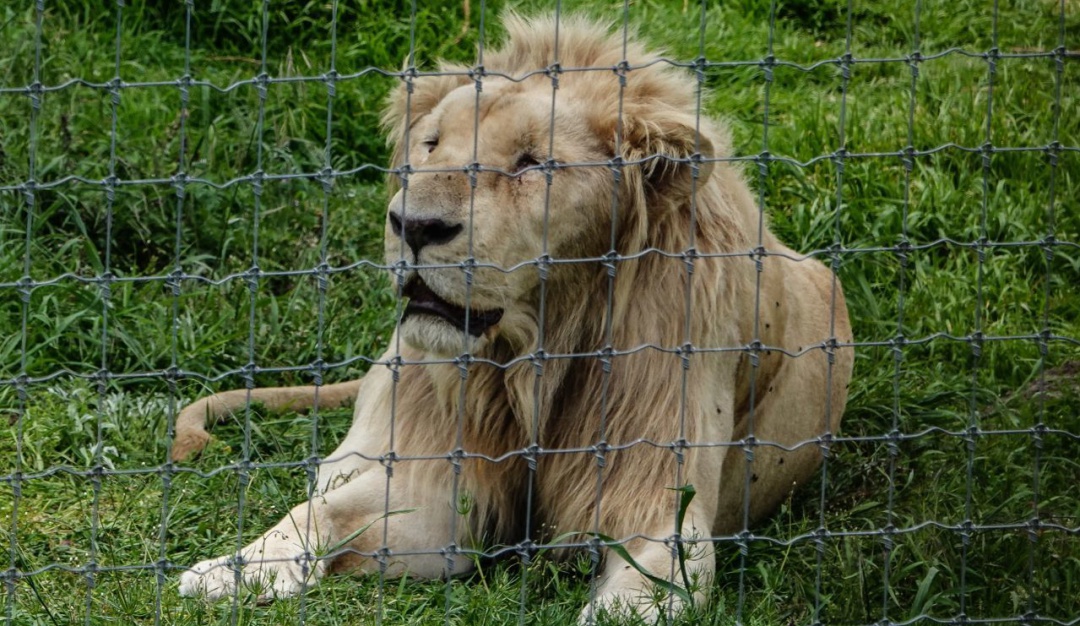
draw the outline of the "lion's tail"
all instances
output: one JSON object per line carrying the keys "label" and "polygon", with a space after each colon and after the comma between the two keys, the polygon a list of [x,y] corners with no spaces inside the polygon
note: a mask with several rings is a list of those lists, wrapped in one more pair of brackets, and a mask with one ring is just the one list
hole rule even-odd
{"label": "lion's tail", "polygon": [[[219,393],[203,398],[185,407],[176,418],[176,430],[172,453],[173,461],[181,461],[204,448],[210,437],[205,428],[207,419],[220,420],[247,406],[249,390],[239,389]],[[309,410],[314,407],[317,395],[319,408],[336,408],[350,404],[355,401],[360,384],[360,379],[330,385],[263,388],[250,390],[250,402],[259,404],[272,412]]]}

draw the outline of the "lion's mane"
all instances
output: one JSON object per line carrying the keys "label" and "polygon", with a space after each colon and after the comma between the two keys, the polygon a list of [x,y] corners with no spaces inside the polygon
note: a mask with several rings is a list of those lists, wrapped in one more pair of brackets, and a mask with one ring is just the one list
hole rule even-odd
{"label": "lion's mane", "polygon": [[[537,458],[536,503],[560,500],[563,516],[550,522],[565,531],[594,528],[599,469],[603,488],[599,527],[632,531],[624,521],[628,505],[641,514],[633,522],[640,528],[673,510],[668,502],[643,502],[634,485],[675,484],[682,455],[654,447],[698,440],[704,429],[693,416],[709,381],[696,380],[693,347],[732,347],[745,342],[732,320],[740,318],[731,291],[752,277],[743,271],[720,278],[725,269],[718,260],[693,260],[695,253],[730,253],[750,250],[758,239],[759,215],[734,165],[713,159],[731,154],[729,138],[700,113],[700,85],[690,73],[648,54],[641,45],[578,17],[523,19],[509,16],[505,45],[483,53],[483,71],[517,80],[557,80],[557,98],[574,97],[590,103],[601,138],[614,146],[612,163],[591,167],[604,173],[616,198],[609,213],[598,216],[595,231],[582,237],[572,257],[605,260],[548,265],[542,316],[508,330],[470,365],[462,394],[463,363],[402,367],[402,414],[437,405],[440,423],[401,423],[401,447],[415,454],[446,454],[447,440],[432,440],[431,433],[453,433],[462,421],[461,450],[499,461],[475,460],[465,471],[465,482],[502,480],[499,488],[474,490],[491,494],[492,501],[475,501],[474,509],[504,541],[521,520],[509,513],[525,510],[518,501],[528,492],[526,464]],[[419,75],[393,94],[384,116],[397,167],[405,166],[403,146],[412,123],[436,106],[451,91],[476,79],[475,68],[442,63],[438,75]],[[423,354],[404,346],[405,360],[425,360]],[[554,449],[583,451],[571,454],[541,454]],[[626,448],[604,453],[605,446]]]}

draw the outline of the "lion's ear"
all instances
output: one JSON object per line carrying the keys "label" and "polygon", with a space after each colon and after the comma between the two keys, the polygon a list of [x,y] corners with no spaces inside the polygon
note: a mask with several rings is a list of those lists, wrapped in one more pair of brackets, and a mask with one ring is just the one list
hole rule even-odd
{"label": "lion's ear", "polygon": [[667,194],[691,194],[696,170],[697,186],[703,185],[713,169],[714,146],[704,122],[684,113],[668,112],[643,106],[640,115],[634,115],[634,110],[628,110],[624,119],[620,152],[623,159],[632,162],[640,162],[646,184],[655,192]]}
{"label": "lion's ear", "polygon": [[415,77],[412,81],[412,94],[409,93],[408,85],[404,82],[390,92],[382,113],[381,122],[392,150],[391,167],[398,167],[403,163],[406,147],[404,143],[407,130],[432,111],[451,91],[471,81],[465,68],[446,66],[440,66],[440,71],[449,71],[451,75],[426,75]]}

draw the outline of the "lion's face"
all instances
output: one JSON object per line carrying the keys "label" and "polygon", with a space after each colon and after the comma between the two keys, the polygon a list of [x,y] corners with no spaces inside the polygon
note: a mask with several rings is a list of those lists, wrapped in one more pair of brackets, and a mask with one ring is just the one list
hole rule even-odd
{"label": "lion's face", "polygon": [[[408,298],[400,328],[401,337],[414,347],[443,356],[479,351],[499,334],[530,323],[535,324],[542,270],[537,261],[545,255],[557,259],[600,255],[609,248],[613,176],[605,164],[611,156],[585,111],[587,105],[559,95],[553,119],[551,83],[540,79],[517,83],[502,79],[485,79],[480,97],[471,82],[448,92],[430,112],[416,120],[408,132],[407,161],[412,170],[404,187],[389,202],[385,233],[387,263],[414,266],[401,271],[401,295]],[[549,157],[554,164],[593,163],[598,165],[544,169]]]}

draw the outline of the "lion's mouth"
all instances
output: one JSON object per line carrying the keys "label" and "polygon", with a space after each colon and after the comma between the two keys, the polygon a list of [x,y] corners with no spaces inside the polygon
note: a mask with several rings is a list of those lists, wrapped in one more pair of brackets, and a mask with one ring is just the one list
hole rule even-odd
{"label": "lion's mouth", "polygon": [[403,312],[403,320],[414,314],[425,314],[443,319],[461,331],[465,331],[477,338],[499,322],[504,314],[502,309],[484,311],[464,308],[449,302],[437,295],[418,275],[414,274],[407,281],[402,291],[402,296],[410,299]]}

